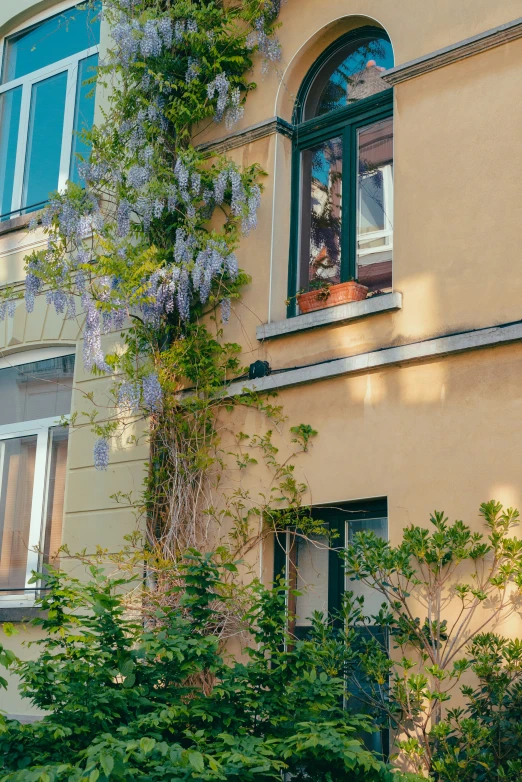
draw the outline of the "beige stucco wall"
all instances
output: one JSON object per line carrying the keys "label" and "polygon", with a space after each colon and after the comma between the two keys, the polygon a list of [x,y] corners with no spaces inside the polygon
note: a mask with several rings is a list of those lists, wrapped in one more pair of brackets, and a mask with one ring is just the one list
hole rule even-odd
{"label": "beige stucco wall", "polygon": [[[403,293],[403,310],[259,344],[254,328],[261,323],[285,318],[288,264],[291,141],[281,136],[269,136],[232,151],[229,156],[241,164],[260,163],[267,172],[257,231],[242,242],[239,262],[254,279],[233,311],[225,336],[243,344],[245,364],[263,357],[274,369],[308,364],[458,331],[518,320],[522,286],[517,270],[519,226],[521,222],[521,149],[517,141],[522,119],[518,90],[522,68],[522,42],[518,40],[395,87],[395,192],[394,289]],[[320,432],[309,454],[298,457],[298,471],[310,484],[312,501],[319,504],[382,496],[388,496],[391,541],[397,541],[406,522],[428,523],[429,512],[435,508],[477,524],[479,503],[492,497],[509,504],[520,504],[520,460],[518,456],[522,346],[515,345],[303,386],[279,395],[292,424],[306,422]],[[393,0],[288,0],[282,7],[279,35],[283,49],[283,62],[265,78],[254,67],[258,90],[250,96],[239,130],[276,115],[290,121],[294,97],[304,74],[324,47],[346,30],[369,21],[383,25],[392,39],[397,65],[520,16],[519,0]],[[92,462],[93,437],[85,428],[70,435],[64,540],[73,551],[103,546],[115,551],[136,522],[131,509],[118,507],[109,496],[115,492],[140,492],[146,448],[121,443],[106,474],[95,472]],[[93,390],[100,405],[106,402],[104,383],[85,374],[81,363],[80,321],[63,321],[40,301],[30,317],[19,307],[14,320],[0,325],[0,355],[41,345],[78,345],[73,410],[88,410],[85,393]],[[24,253],[39,237],[22,233],[0,234],[0,285],[21,279]],[[49,8],[63,6],[48,0],[1,0],[0,37]],[[0,708],[13,713],[29,712],[12,692],[0,695]],[[201,142],[223,135],[225,129],[211,125],[199,138]],[[269,580],[272,566],[269,544],[263,552],[264,575]],[[237,426],[246,429],[246,423],[238,413]]]}
{"label": "beige stucco wall", "polygon": [[[99,473],[94,468],[92,455],[95,438],[87,427],[70,430],[67,471],[63,541],[72,553],[84,550],[93,551],[98,544],[110,551],[119,551],[124,543],[124,536],[135,529],[137,522],[132,508],[116,504],[109,496],[119,491],[139,494],[143,478],[143,461],[146,456],[146,447],[129,447],[128,438],[138,433],[130,429],[116,445],[111,456],[111,465],[106,473]],[[92,392],[102,418],[110,404],[106,382],[86,374],[83,368],[81,334],[83,316],[68,320],[58,314],[41,297],[36,300],[33,314],[27,315],[23,303],[18,306],[14,318],[0,322],[0,357],[8,358],[25,350],[66,346],[77,352],[72,407],[72,413],[90,412],[92,406],[86,394]],[[0,222],[0,285],[11,284],[23,279],[24,255],[43,246],[46,238],[40,230],[30,234],[25,230],[3,233]],[[72,3],[47,0],[40,2],[3,0],[0,4],[0,36],[10,33],[19,26],[37,21],[46,14],[68,8]],[[16,692],[16,681],[11,680],[7,693],[0,691],[0,709],[11,714],[33,714],[37,711]],[[35,648],[30,649],[22,642],[35,640],[40,634],[28,624],[20,624],[20,634],[14,638],[0,640],[20,655],[36,654]],[[74,560],[62,557],[62,567],[78,573],[78,567]],[[107,98],[100,89],[97,95],[97,117],[101,102]],[[101,50],[106,44],[106,30],[102,29]]]}

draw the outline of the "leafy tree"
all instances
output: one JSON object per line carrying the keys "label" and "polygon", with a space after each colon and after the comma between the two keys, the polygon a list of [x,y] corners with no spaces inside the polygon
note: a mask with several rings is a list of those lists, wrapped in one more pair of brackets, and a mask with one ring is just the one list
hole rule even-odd
{"label": "leafy tree", "polygon": [[[492,749],[492,740],[503,731],[499,708],[503,697],[515,698],[515,681],[505,683],[518,656],[518,644],[512,647],[484,633],[496,623],[506,620],[514,612],[522,587],[522,541],[509,534],[520,518],[518,512],[491,501],[479,508],[487,529],[487,535],[472,531],[461,520],[450,524],[443,513],[435,512],[431,518],[432,531],[413,525],[405,529],[402,542],[396,547],[370,533],[359,533],[344,555],[347,575],[354,582],[360,581],[380,593],[384,601],[377,616],[365,616],[364,600],[348,595],[345,608],[347,621],[351,629],[352,669],[352,686],[381,723],[394,728],[398,750],[419,772],[428,773],[434,769],[433,728],[442,720],[444,704],[449,702],[466,672],[474,672],[482,678],[479,690],[463,689],[471,701],[468,710],[477,734],[472,751],[502,757],[503,748]],[[472,723],[462,722],[463,712],[453,711],[445,728],[438,728],[437,738],[446,740],[448,746],[466,741],[465,731]],[[478,727],[486,731],[480,739]]]}
{"label": "leafy tree", "polygon": [[280,780],[283,771],[296,781],[386,780],[392,778],[388,767],[366,748],[357,734],[371,729],[367,718],[343,710],[344,679],[338,641],[317,618],[310,640],[294,641],[286,633],[286,586],[281,583],[270,591],[255,582],[250,585],[251,605],[243,620],[249,642],[240,661],[226,660],[219,652],[218,637],[206,634],[206,629],[222,611],[219,604],[231,598],[222,576],[236,567],[214,555],[189,552],[179,570],[180,603],[175,609],[162,604],[146,627],[132,611],[132,580],[108,576],[99,568],[91,567],[91,581],[84,583],[53,570],[47,576],[48,590],[39,602],[43,615],[34,622],[45,631],[36,660],[22,661],[3,651],[0,660],[20,677],[20,691],[47,714],[40,722],[25,724],[0,718],[0,779],[4,782],[30,782],[130,780]]}

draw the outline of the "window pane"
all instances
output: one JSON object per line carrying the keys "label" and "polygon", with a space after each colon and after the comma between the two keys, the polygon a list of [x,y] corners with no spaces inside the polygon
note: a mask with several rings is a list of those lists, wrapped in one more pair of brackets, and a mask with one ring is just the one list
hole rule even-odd
{"label": "window pane", "polygon": [[91,129],[94,122],[95,94],[95,85],[83,83],[95,74],[94,68],[98,63],[98,55],[94,55],[79,62],[74,123],[74,131],[72,147],[70,171],[70,180],[76,183],[80,182],[77,166],[78,161],[77,154],[81,155],[83,160],[87,160],[90,154],[90,145],[83,141],[78,134],[82,131]]}
{"label": "window pane", "polygon": [[[31,436],[0,441],[0,589],[12,591],[23,589],[25,585],[33,488],[37,436]],[[0,595],[6,595],[3,590]]]}
{"label": "window pane", "polygon": [[0,370],[0,425],[9,424],[68,414],[71,407],[72,387],[74,367],[74,355],[21,365],[6,369]]}
{"label": "window pane", "polygon": [[393,216],[393,120],[390,118],[373,124],[358,131],[357,219],[357,277],[360,283],[368,287],[369,294],[390,291],[392,286]]}
{"label": "window pane", "polygon": [[59,176],[67,79],[67,72],[63,72],[33,85],[32,90],[24,179],[22,206],[30,209],[47,201],[49,193],[57,189]]}
{"label": "window pane", "polygon": [[311,536],[308,540],[297,538],[297,554],[296,558],[297,576],[296,589],[304,593],[296,598],[296,626],[310,626],[310,618],[315,610],[328,614],[328,583],[329,549],[328,538],[324,536]]}
{"label": "window pane", "polygon": [[[376,590],[356,580],[352,581],[347,578],[346,580],[345,589],[353,593],[355,597],[364,596],[364,601],[363,612],[365,616],[371,616],[377,614],[384,599],[382,595]],[[387,519],[385,518],[368,519],[356,520],[347,522],[346,537],[348,544],[353,543],[355,535],[359,532],[373,532],[379,539],[388,540]]]}
{"label": "window pane", "polygon": [[21,103],[22,88],[18,87],[0,95],[0,215],[8,217],[11,210],[16,155]]}
{"label": "window pane", "polygon": [[66,467],[68,444],[68,430],[60,427],[51,430],[50,450],[45,523],[45,530],[43,544],[43,565],[51,565],[56,568],[59,564],[57,554],[61,545],[66,472]]}
{"label": "window pane", "polygon": [[100,21],[98,17],[101,1],[92,8],[88,8],[85,3],[81,9],[74,7],[9,37],[6,41],[2,75],[2,83],[18,78],[98,44],[100,39]]}
{"label": "window pane", "polygon": [[351,41],[332,55],[318,73],[306,97],[304,119],[309,119],[352,104],[357,101],[391,88],[382,80],[382,73],[394,65],[392,45],[386,40],[374,35],[363,34],[358,38]]}
{"label": "window pane", "polygon": [[313,282],[313,288],[326,281],[333,283],[340,282],[342,189],[342,138],[334,138],[302,153],[302,202],[301,225],[301,269],[299,287],[308,289]]}

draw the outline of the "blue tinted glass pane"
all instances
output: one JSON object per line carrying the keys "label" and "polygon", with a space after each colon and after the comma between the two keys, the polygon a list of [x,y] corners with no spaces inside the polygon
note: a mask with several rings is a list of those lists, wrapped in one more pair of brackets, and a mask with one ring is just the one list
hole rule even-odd
{"label": "blue tinted glass pane", "polygon": [[8,217],[11,210],[11,203],[13,187],[17,144],[22,88],[19,87],[15,89],[0,95],[0,215]]}
{"label": "blue tinted glass pane", "polygon": [[100,22],[98,16],[101,5],[101,0],[92,7],[74,7],[52,17],[19,33],[7,38],[2,73],[2,84],[25,75],[98,44],[100,39]]}
{"label": "blue tinted glass pane", "polygon": [[22,207],[31,207],[46,201],[50,192],[57,189],[59,175],[67,78],[67,71],[32,85],[32,91],[27,146],[22,203]]}
{"label": "blue tinted glass pane", "polygon": [[348,43],[332,55],[319,72],[314,81],[307,96],[305,108],[305,119],[325,114],[330,111],[348,106],[357,101],[391,88],[382,78],[383,72],[394,65],[393,51],[390,42],[377,36],[366,35]]}
{"label": "blue tinted glass pane", "polygon": [[95,97],[95,84],[85,84],[85,81],[95,75],[94,69],[98,62],[98,55],[93,55],[79,62],[74,122],[74,131],[70,169],[70,180],[76,183],[80,182],[77,165],[79,154],[83,160],[87,160],[90,154],[90,145],[83,140],[78,134],[82,131],[91,129],[94,121]]}

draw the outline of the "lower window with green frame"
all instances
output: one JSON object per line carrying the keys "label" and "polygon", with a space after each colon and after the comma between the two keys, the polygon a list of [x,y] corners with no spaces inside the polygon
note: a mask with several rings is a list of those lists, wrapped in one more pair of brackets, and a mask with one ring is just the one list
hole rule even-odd
{"label": "lower window with green frame", "polygon": [[[342,558],[339,554],[358,532],[371,531],[383,539],[388,539],[388,515],[386,498],[344,503],[333,506],[317,506],[312,509],[311,514],[314,519],[323,521],[332,534],[331,539],[326,536],[301,537],[290,532],[276,534],[274,557],[274,574],[276,579],[283,574],[300,595],[289,600],[289,613],[296,616],[290,631],[298,638],[305,638],[311,629],[310,618],[315,611],[334,616],[341,607],[344,591],[349,590],[357,596],[364,596],[364,613],[369,616],[377,613],[383,598],[375,591],[357,582],[346,581]],[[389,734],[386,729],[378,733],[365,736],[365,742],[370,748],[387,756],[389,752]],[[372,632],[371,627],[364,632]]]}

